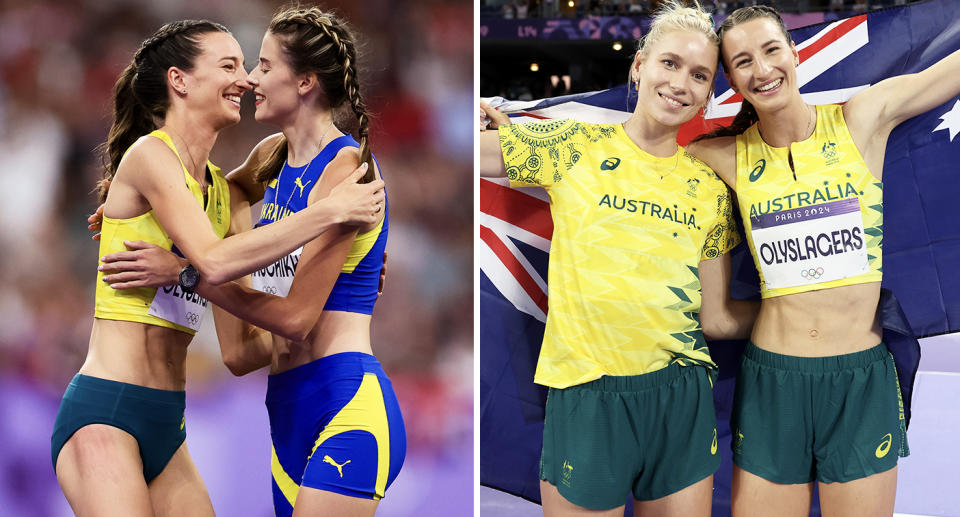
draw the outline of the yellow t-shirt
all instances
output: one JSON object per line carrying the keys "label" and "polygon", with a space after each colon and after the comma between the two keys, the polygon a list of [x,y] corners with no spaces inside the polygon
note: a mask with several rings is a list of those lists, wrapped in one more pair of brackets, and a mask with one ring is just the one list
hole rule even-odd
{"label": "yellow t-shirt", "polygon": [[[737,195],[748,241],[760,277],[762,297],[767,298],[834,287],[881,281],[883,228],[882,183],[871,174],[848,132],[840,105],[817,105],[817,125],[811,137],[785,148],[774,148],[764,143],[756,123],[737,138]],[[789,165],[792,153],[793,168]]]}
{"label": "yellow t-shirt", "polygon": [[698,318],[701,301],[698,262],[720,256],[740,242],[732,215],[729,191],[712,170],[680,148],[672,157],[655,157],[637,148],[620,125],[598,125],[566,120],[504,126],[498,131],[508,178],[512,186],[543,186],[549,194],[554,228],[549,261],[548,283],[549,291],[546,329],[534,380],[539,384],[559,388],[585,383],[605,375],[619,376],[636,375],[658,370],[674,362],[715,366],[709,355]]}
{"label": "yellow t-shirt", "polygon": [[[98,271],[96,286],[95,317],[103,319],[131,321],[171,328],[192,334],[196,332],[207,306],[207,301],[194,293],[184,293],[177,286],[158,289],[154,288],[142,288],[119,290],[113,289],[102,281],[103,273]],[[171,250],[174,244],[151,211],[132,218],[124,219],[103,218],[99,251],[100,257],[127,249],[123,241],[144,241]],[[230,226],[230,210],[229,187],[219,168],[208,161],[207,165],[212,181],[208,189],[205,211],[216,234],[223,239]],[[199,205],[204,206],[204,196],[199,184],[183,166],[185,182]],[[176,149],[168,135],[157,129],[148,135],[161,139],[176,153]]]}

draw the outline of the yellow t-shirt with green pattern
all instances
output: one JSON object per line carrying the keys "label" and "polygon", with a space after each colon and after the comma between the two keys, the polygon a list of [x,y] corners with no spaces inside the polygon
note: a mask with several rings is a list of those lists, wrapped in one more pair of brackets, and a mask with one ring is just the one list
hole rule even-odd
{"label": "yellow t-shirt with green pattern", "polygon": [[759,274],[762,297],[767,298],[835,287],[881,281],[883,224],[882,184],[868,169],[848,130],[839,105],[821,105],[817,108],[817,124],[810,138],[783,148],[774,148],[764,142],[756,124],[737,137],[737,195],[748,241]]}
{"label": "yellow t-shirt with green pattern", "polygon": [[565,120],[503,126],[499,131],[501,149],[511,186],[543,186],[549,194],[554,230],[550,252],[548,278],[549,291],[546,327],[535,376],[536,383],[560,389],[606,376],[636,375],[658,370],[674,362],[715,366],[709,355],[698,318],[701,301],[698,262],[720,256],[740,242],[732,215],[729,191],[715,173],[680,147],[674,157],[655,157],[638,148],[619,125],[602,125]]}

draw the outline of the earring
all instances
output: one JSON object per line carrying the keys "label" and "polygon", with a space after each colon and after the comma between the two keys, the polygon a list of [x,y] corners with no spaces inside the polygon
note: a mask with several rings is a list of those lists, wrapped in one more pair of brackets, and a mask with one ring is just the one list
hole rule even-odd
{"label": "earring", "polygon": [[185,88],[183,89],[181,89],[180,92],[182,95],[186,95],[187,92]]}

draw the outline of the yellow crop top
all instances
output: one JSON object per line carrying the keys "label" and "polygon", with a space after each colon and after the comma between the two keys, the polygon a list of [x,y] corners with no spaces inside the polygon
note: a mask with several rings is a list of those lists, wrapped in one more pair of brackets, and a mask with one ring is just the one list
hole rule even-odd
{"label": "yellow crop top", "polygon": [[[98,271],[96,287],[95,318],[130,321],[176,329],[193,335],[198,329],[208,301],[193,293],[184,293],[178,286],[161,288],[142,288],[122,290],[115,290],[102,281],[103,273]],[[127,250],[124,241],[145,241],[176,252],[173,243],[152,211],[127,219],[103,218],[99,253],[101,257],[113,253]],[[207,161],[207,168],[212,178],[208,193],[205,211],[217,235],[222,238],[226,235],[230,222],[230,204],[228,184],[218,167]],[[201,186],[188,172],[181,159],[186,184],[198,203],[203,206],[204,198]],[[159,129],[147,135],[161,139],[180,157],[170,137]]]}
{"label": "yellow crop top", "polygon": [[[882,244],[883,230],[882,183],[870,173],[846,126],[841,105],[817,105],[817,124],[812,137],[784,148],[774,148],[764,143],[756,123],[737,138],[737,168],[736,191],[747,238],[760,278],[762,297],[767,298],[835,287],[882,281]],[[789,162],[791,152],[794,168]]]}

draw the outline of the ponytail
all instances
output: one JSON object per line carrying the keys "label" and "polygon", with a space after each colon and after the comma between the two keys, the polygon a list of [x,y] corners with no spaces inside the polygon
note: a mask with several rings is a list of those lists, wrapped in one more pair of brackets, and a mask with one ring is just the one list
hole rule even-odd
{"label": "ponytail", "polygon": [[270,152],[266,159],[260,161],[254,169],[253,174],[256,181],[261,183],[265,183],[278,174],[282,168],[287,158],[288,148],[288,142],[286,136],[281,134],[276,144]]}
{"label": "ponytail", "polygon": [[113,123],[108,134],[107,141],[99,146],[104,170],[103,177],[97,184],[99,202],[103,203],[106,198],[108,182],[113,179],[119,166],[120,161],[128,148],[140,137],[156,129],[154,119],[147,109],[136,99],[134,92],[134,83],[137,77],[137,70],[136,63],[130,63],[121,74],[114,87],[114,98]]}
{"label": "ponytail", "polygon": [[691,142],[696,142],[705,139],[728,136],[735,136],[743,133],[759,120],[756,110],[749,101],[743,100],[741,106],[740,110],[728,126],[720,127],[709,132],[696,137]]}

